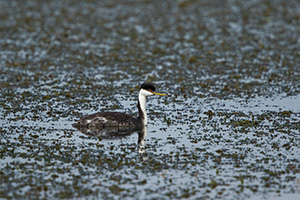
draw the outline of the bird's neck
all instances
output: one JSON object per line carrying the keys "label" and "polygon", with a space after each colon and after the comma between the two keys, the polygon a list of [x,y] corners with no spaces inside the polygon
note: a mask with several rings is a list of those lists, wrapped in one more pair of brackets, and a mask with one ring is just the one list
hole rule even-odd
{"label": "bird's neck", "polygon": [[139,93],[138,102],[139,117],[142,121],[143,125],[147,126],[145,125],[147,125],[147,121],[146,106],[146,97],[140,94]]}

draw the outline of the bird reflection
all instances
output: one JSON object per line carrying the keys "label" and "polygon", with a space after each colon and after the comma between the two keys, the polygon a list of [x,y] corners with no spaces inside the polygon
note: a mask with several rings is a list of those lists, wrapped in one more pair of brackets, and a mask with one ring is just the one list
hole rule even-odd
{"label": "bird reflection", "polygon": [[99,137],[102,139],[120,139],[133,134],[133,133],[137,133],[138,135],[138,140],[137,142],[139,153],[145,153],[145,140],[147,133],[148,129],[147,126],[137,127],[104,127],[98,126],[100,127],[95,126],[91,127],[87,126],[77,126],[77,123],[72,126],[74,127],[85,135],[93,137]]}

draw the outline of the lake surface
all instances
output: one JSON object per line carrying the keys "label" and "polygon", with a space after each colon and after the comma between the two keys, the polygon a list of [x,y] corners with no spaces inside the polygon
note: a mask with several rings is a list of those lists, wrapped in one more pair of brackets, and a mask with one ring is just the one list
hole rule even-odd
{"label": "lake surface", "polygon": [[[279,1],[255,0],[251,1],[217,0],[117,1],[33,0],[1,0],[0,5],[0,199],[252,199],[300,199],[300,11],[299,2],[295,0]],[[122,137],[99,137],[84,134],[71,125],[85,115],[100,111],[117,111],[137,115],[137,98],[139,85],[146,81],[154,82],[158,92],[169,94],[167,97],[149,97],[147,102],[148,126],[145,132],[144,145],[137,145],[141,134],[134,132]]]}

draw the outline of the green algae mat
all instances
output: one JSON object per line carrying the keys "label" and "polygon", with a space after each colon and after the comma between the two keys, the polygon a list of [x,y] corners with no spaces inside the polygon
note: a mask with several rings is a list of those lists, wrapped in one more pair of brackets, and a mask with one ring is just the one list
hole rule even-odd
{"label": "green algae mat", "polygon": [[[156,0],[124,1],[27,0],[1,0],[0,5],[0,199],[290,199],[300,199],[300,17],[299,2],[295,0],[279,1],[190,0],[160,1]],[[151,97],[147,101],[148,125],[143,134],[144,144],[139,146],[141,134],[136,132],[108,137],[95,131],[85,132],[73,128],[72,124],[85,115],[100,111],[114,111],[137,115],[137,99],[139,84],[151,80],[156,86],[158,91],[169,95],[163,98]]]}

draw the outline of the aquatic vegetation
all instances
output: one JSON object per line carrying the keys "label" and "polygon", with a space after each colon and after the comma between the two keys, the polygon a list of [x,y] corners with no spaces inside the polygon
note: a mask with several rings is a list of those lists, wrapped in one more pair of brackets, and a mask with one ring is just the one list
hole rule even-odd
{"label": "aquatic vegetation", "polygon": [[[91,0],[84,2],[69,0],[61,1],[5,0],[0,2],[0,178],[0,198],[9,199],[65,199],[80,198],[123,199],[245,199],[283,197],[287,194],[299,196],[300,181],[300,134],[300,87],[299,24],[300,15],[297,0],[285,1],[225,2],[221,5],[219,1],[97,1]],[[139,85],[146,81],[153,81],[160,91],[170,95],[164,99],[154,98],[148,102],[149,124],[144,146],[138,145],[139,135],[135,133],[110,138],[85,135],[72,127],[72,123],[85,115],[98,111],[124,111],[130,114],[136,114],[136,98]]]}

